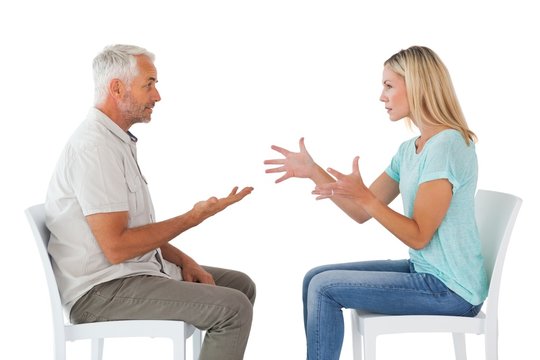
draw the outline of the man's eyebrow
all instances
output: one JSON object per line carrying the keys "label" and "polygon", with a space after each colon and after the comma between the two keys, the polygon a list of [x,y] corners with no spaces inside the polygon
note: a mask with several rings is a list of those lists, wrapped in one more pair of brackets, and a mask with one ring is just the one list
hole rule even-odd
{"label": "man's eyebrow", "polygon": [[153,81],[157,83],[158,82],[157,78],[151,77],[148,78],[149,81]]}

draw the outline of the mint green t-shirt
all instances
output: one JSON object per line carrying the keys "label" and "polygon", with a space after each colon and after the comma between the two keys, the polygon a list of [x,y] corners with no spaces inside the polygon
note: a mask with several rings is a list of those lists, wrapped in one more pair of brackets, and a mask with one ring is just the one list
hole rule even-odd
{"label": "mint green t-shirt", "polygon": [[448,179],[452,186],[453,195],[446,215],[428,245],[420,250],[409,249],[410,258],[417,272],[431,274],[438,278],[450,289],[473,305],[477,305],[483,302],[487,296],[488,286],[479,237],[475,217],[474,200],[476,191],[478,167],[474,143],[467,145],[461,133],[455,130],[444,130],[429,139],[420,153],[416,153],[416,137],[402,143],[385,172],[399,184],[405,216],[412,218],[416,194],[420,185],[425,182],[438,179]]}

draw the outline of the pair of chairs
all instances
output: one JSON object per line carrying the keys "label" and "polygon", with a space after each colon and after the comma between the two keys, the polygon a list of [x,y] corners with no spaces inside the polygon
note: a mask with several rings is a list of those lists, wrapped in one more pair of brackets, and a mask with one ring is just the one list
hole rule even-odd
{"label": "pair of chairs", "polygon": [[69,324],[65,319],[57,285],[47,249],[50,233],[45,223],[45,213],[43,204],[38,204],[25,210],[39,252],[46,278],[51,305],[54,335],[54,360],[66,360],[66,341],[91,340],[91,360],[102,360],[104,338],[127,337],[143,337],[170,338],[173,343],[173,360],[186,360],[186,341],[192,336],[193,352],[193,359],[198,360],[202,342],[202,331],[183,321],[161,320],[132,320],[99,322],[80,324]]}
{"label": "pair of chairs", "polygon": [[[436,316],[420,315],[396,316],[368,313],[357,310],[351,310],[354,360],[376,360],[376,336],[384,334],[419,332],[452,332],[456,359],[466,360],[465,333],[485,334],[485,360],[498,360],[498,301],[503,265],[509,240],[521,205],[522,200],[514,195],[486,190],[478,190],[475,201],[476,213],[485,265],[490,283],[487,303],[485,307],[485,312],[481,311],[476,317]],[[201,331],[189,324],[179,321],[147,320],[112,321],[83,324],[66,324],[56,282],[47,250],[47,245],[50,234],[46,226],[43,204],[27,208],[26,213],[33,232],[46,275],[53,315],[55,360],[66,360],[66,341],[85,339],[92,339],[92,360],[101,360],[103,349],[103,339],[113,337],[168,337],[173,340],[174,360],[185,360],[185,345],[188,338],[193,335],[194,360],[198,359],[201,345]]]}

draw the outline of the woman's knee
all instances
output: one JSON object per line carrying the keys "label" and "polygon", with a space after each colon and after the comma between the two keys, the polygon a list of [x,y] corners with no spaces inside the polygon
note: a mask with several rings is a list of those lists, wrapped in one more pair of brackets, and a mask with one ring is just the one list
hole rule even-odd
{"label": "woman's knee", "polygon": [[313,278],[321,273],[326,271],[328,270],[328,266],[326,265],[322,265],[324,266],[320,266],[313,268],[306,273],[304,277],[303,284],[305,289],[307,289]]}

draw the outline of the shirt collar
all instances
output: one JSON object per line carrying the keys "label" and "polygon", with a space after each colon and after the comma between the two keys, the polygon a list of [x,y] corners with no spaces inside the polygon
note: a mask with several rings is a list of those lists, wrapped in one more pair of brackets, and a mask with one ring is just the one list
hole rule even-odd
{"label": "shirt collar", "polygon": [[137,137],[136,137],[128,131],[126,132],[118,126],[115,122],[102,112],[98,108],[92,107],[89,112],[88,118],[93,120],[99,123],[104,126],[112,133],[119,138],[124,142],[130,145],[137,142]]}

